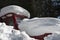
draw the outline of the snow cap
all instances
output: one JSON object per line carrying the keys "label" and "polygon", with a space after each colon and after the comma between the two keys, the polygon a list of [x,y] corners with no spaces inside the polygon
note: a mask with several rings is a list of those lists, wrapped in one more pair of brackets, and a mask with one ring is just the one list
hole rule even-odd
{"label": "snow cap", "polygon": [[19,6],[14,5],[11,5],[7,6],[1,9],[0,17],[8,13],[12,13],[10,12],[18,14],[19,15],[23,15],[28,17],[29,19],[30,17],[30,13],[25,9]]}
{"label": "snow cap", "polygon": [[24,20],[18,25],[18,27],[21,31],[25,31],[28,35],[33,36],[37,36],[42,35],[46,33],[52,33],[56,32],[59,33],[60,31],[60,19],[56,18],[48,17],[44,17],[42,18],[35,18]]}

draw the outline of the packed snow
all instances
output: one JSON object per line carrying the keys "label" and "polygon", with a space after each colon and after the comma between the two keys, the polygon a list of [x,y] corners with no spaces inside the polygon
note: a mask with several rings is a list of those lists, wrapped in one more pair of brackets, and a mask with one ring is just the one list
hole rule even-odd
{"label": "packed snow", "polygon": [[31,36],[36,36],[41,35],[45,33],[53,33],[58,31],[59,33],[60,31],[60,19],[56,18],[46,17],[42,18],[36,18],[28,19],[24,19],[19,25],[19,29],[22,31],[24,31]]}
{"label": "packed snow", "polygon": [[37,40],[37,39],[32,38],[27,35],[25,31],[19,32],[21,31],[13,29],[13,26],[8,26],[4,23],[0,23],[0,40]]}
{"label": "packed snow", "polygon": [[53,33],[51,34],[53,35],[48,35],[48,36],[43,39],[45,40],[60,40],[60,32],[55,33],[57,32]]}
{"label": "packed snow", "polygon": [[0,17],[8,13],[12,13],[11,12],[19,15],[23,15],[28,17],[29,19],[30,17],[30,13],[25,9],[19,6],[15,5],[12,5],[4,7],[1,9]]}

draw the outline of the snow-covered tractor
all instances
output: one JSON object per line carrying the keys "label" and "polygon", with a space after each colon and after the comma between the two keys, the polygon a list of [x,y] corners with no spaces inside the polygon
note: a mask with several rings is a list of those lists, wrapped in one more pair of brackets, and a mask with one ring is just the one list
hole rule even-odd
{"label": "snow-covered tractor", "polygon": [[[33,20],[31,22],[30,21],[28,21],[24,23],[22,21],[24,18],[30,18],[30,13],[26,10],[25,9],[19,6],[16,6],[16,5],[10,5],[10,6],[7,6],[1,9],[0,16],[2,18],[3,22],[5,22],[7,25],[14,26],[15,29],[18,29],[22,31],[26,31],[26,33],[32,37],[40,40],[44,40],[44,37],[48,36],[48,35],[51,35],[52,33],[49,33],[49,31],[46,29],[47,27],[46,28],[45,27],[43,27],[43,25],[41,25],[42,27],[41,28],[40,27],[38,28],[38,26],[35,26],[35,24],[34,23],[36,23],[37,25],[40,25],[39,22],[43,22],[44,23],[45,21],[43,22],[43,20],[42,21],[39,21],[40,19],[37,20],[36,18],[36,22],[35,22],[35,20]],[[42,32],[42,30],[45,30],[43,28],[45,28],[46,29],[45,31],[47,30],[48,32],[41,35],[40,34]],[[49,18],[46,19],[47,20],[46,22],[49,20]],[[23,25],[20,24],[22,22]],[[47,26],[48,26],[49,24],[47,23],[48,24]],[[52,23],[54,22],[52,21]],[[30,25],[29,27],[28,25]],[[36,27],[36,29],[34,29]],[[26,25],[25,24],[26,23]],[[20,26],[20,25],[22,25]],[[33,28],[31,29],[31,28]],[[47,20],[48,19],[48,20]],[[51,21],[51,20],[50,20]],[[38,21],[38,22],[37,21]],[[30,22],[30,23],[29,23]],[[52,25],[52,24],[51,24]],[[34,25],[34,26],[33,26]],[[18,26],[19,26],[19,27]],[[35,26],[35,27],[34,27]],[[42,28],[43,27],[43,28]],[[25,28],[25,29],[24,28]],[[42,28],[42,29],[41,28]],[[41,29],[41,30],[40,30]]]}

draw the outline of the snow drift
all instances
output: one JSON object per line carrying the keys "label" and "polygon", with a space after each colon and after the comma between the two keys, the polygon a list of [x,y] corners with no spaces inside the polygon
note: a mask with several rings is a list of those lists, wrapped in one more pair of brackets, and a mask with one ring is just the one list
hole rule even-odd
{"label": "snow drift", "polygon": [[23,15],[29,18],[30,18],[30,13],[25,9],[19,6],[15,5],[10,5],[2,8],[0,13],[0,17],[7,14],[8,13],[14,13],[19,15]]}
{"label": "snow drift", "polygon": [[36,36],[41,35],[45,33],[53,33],[58,31],[59,33],[60,31],[60,19],[54,18],[47,17],[43,18],[35,18],[29,19],[25,19],[19,24],[19,28],[23,31],[24,31],[31,36]]}
{"label": "snow drift", "polygon": [[51,35],[49,35],[43,39],[46,40],[60,40],[60,32],[56,33],[56,32]]}
{"label": "snow drift", "polygon": [[35,39],[30,37],[26,34],[27,33],[23,31],[21,32],[18,30],[13,29],[13,26],[8,26],[4,23],[0,23],[0,40],[37,40]]}

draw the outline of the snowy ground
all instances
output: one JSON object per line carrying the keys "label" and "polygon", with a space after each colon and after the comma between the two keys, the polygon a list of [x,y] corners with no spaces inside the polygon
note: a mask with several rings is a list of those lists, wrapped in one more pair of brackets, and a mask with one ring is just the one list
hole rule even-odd
{"label": "snowy ground", "polygon": [[56,33],[51,34],[53,35],[49,35],[43,39],[46,40],[60,40],[60,33],[58,32]]}
{"label": "snowy ground", "polygon": [[37,40],[33,38],[31,38],[23,31],[24,32],[21,32],[18,30],[13,29],[13,26],[8,26],[4,23],[0,23],[0,40]]}

